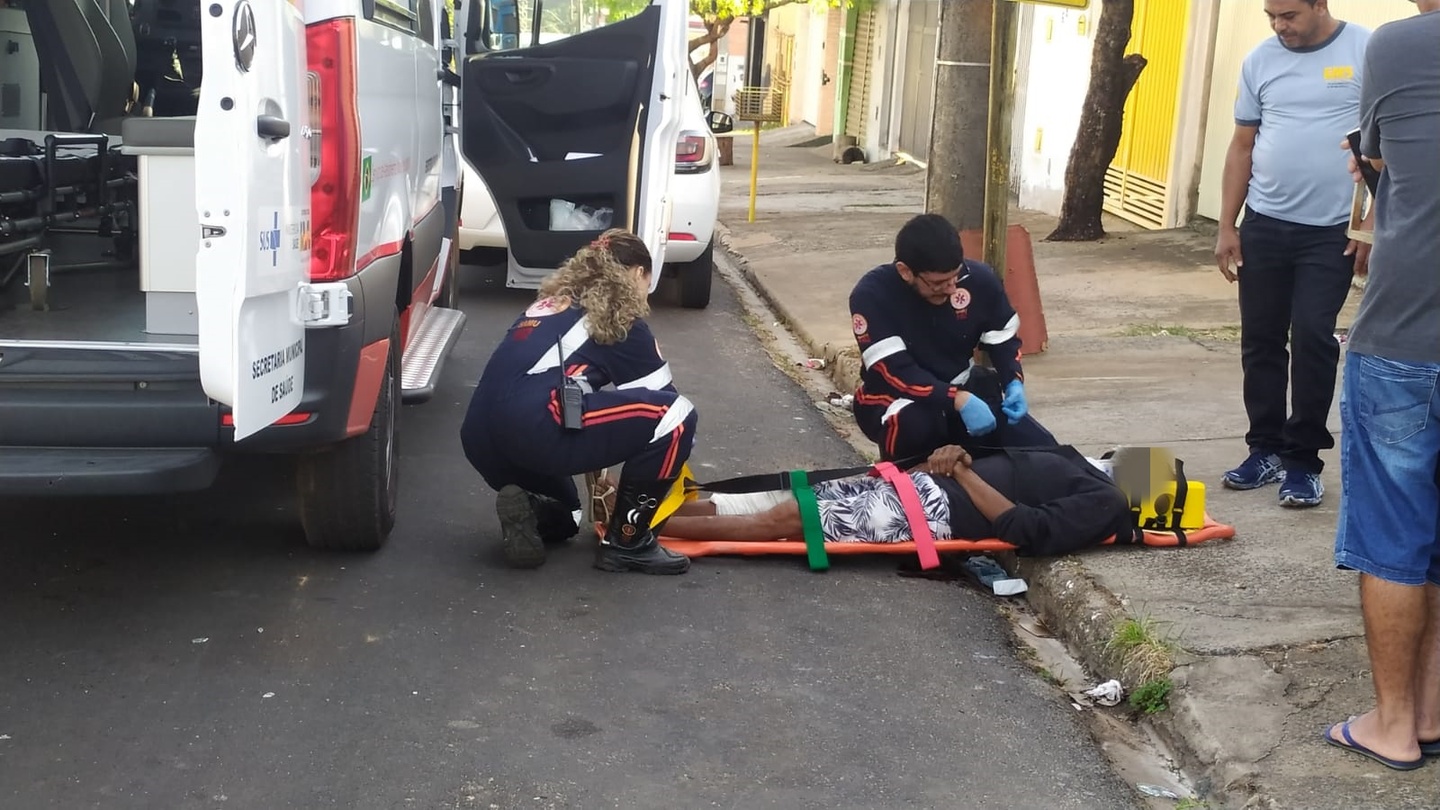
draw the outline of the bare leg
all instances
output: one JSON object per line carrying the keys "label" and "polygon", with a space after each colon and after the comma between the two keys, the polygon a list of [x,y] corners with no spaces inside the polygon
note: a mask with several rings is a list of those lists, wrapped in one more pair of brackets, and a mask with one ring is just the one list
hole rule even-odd
{"label": "bare leg", "polygon": [[716,510],[709,498],[683,502],[670,519],[673,520],[678,517],[692,517],[715,516]]}
{"label": "bare leg", "polygon": [[664,534],[678,539],[701,540],[772,541],[803,537],[803,530],[798,507],[794,502],[786,502],[760,513],[749,515],[683,515],[678,513],[670,518],[665,527]]}
{"label": "bare leg", "polygon": [[1416,726],[1419,740],[1429,743],[1440,740],[1440,588],[1432,584],[1425,588],[1428,599],[1428,620],[1425,633],[1421,640],[1420,659],[1416,682]]}
{"label": "bare leg", "polygon": [[[1427,588],[1395,584],[1362,573],[1361,579],[1361,603],[1376,695],[1376,708],[1356,719],[1349,728],[1356,741],[1382,755],[1397,760],[1413,760],[1419,757],[1416,727],[1417,709],[1416,688],[1421,639],[1426,633],[1428,610]],[[1344,742],[1338,724],[1328,732],[1333,739]]]}

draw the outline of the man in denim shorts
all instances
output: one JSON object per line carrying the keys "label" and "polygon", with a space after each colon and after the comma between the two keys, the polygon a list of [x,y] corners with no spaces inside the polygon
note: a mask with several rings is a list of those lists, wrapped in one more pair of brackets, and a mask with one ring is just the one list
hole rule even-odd
{"label": "man in denim shorts", "polygon": [[1440,755],[1440,169],[1440,0],[1418,0],[1421,15],[1382,26],[1373,34],[1366,57],[1361,98],[1361,148],[1365,159],[1381,171],[1375,202],[1375,233],[1368,287],[1352,328],[1341,393],[1341,499],[1334,558],[1339,569],[1360,571],[1361,600],[1376,695],[1376,709],[1325,730],[1324,740],[1402,771],[1421,767],[1426,755]]}

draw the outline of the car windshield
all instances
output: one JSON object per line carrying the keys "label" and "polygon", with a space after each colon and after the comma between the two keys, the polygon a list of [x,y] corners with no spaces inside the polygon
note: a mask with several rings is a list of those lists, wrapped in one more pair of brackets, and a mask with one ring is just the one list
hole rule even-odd
{"label": "car windshield", "polygon": [[[515,4],[520,30],[519,42],[513,48],[553,42],[623,20],[640,12],[649,4],[648,0],[550,0],[518,0]],[[538,10],[538,37],[536,35]]]}

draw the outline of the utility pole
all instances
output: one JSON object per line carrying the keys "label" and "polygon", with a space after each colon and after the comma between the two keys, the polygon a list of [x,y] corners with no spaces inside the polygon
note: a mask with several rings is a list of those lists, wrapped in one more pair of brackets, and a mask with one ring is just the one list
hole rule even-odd
{"label": "utility pole", "polygon": [[1003,277],[1006,269],[1006,250],[1008,238],[1008,217],[1010,193],[1010,176],[1016,52],[1017,48],[1019,12],[1018,4],[1009,0],[994,0],[991,51],[991,67],[988,110],[987,165],[983,223],[984,261]]}
{"label": "utility pole", "polygon": [[941,214],[962,231],[982,231],[984,224],[988,155],[988,131],[993,3],[1009,4],[1011,0],[941,0],[935,70],[934,103],[926,182],[926,212]]}

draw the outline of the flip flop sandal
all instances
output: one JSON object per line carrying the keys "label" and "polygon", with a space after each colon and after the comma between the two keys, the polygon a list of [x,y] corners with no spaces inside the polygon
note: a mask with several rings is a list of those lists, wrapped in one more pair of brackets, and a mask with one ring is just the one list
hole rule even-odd
{"label": "flip flop sandal", "polygon": [[589,472],[584,475],[584,482],[587,492],[590,519],[598,537],[603,535],[611,520],[611,514],[610,509],[606,503],[606,499],[616,494],[616,487],[612,484],[606,483],[602,488],[602,481],[608,473],[608,468],[597,471]]}
{"label": "flip flop sandal", "polygon": [[1427,742],[1422,740],[1419,744],[1422,756],[1440,756],[1440,739]]}
{"label": "flip flop sandal", "polygon": [[1322,731],[1322,736],[1325,742],[1331,745],[1369,758],[1392,769],[1403,771],[1416,770],[1425,764],[1425,756],[1412,761],[1394,760],[1379,754],[1354,740],[1349,729],[1350,725],[1354,718],[1339,724],[1344,739],[1343,743],[1335,739],[1331,735],[1334,725],[1328,727]]}

